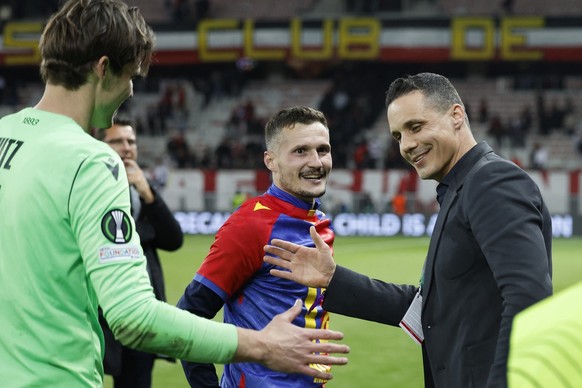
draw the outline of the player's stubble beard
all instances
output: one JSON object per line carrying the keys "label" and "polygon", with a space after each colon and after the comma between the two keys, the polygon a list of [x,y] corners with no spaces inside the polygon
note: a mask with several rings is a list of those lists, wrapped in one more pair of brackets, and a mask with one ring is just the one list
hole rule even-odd
{"label": "player's stubble beard", "polygon": [[[299,190],[295,195],[301,198],[302,198],[308,202],[321,197],[325,194],[327,186],[327,184],[329,173],[325,171],[321,171],[322,175],[322,178],[321,178],[324,182],[323,189],[320,191],[316,192],[304,190]],[[298,178],[302,181],[302,175]]]}

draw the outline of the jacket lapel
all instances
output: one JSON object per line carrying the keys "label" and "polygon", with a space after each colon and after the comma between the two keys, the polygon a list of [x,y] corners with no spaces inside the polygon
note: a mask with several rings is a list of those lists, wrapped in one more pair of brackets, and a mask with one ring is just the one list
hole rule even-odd
{"label": "jacket lapel", "polygon": [[448,216],[448,214],[452,204],[457,196],[459,187],[450,187],[447,192],[443,204],[438,213],[436,222],[433,230],[425,263],[423,277],[424,283],[422,287],[423,303],[423,310],[427,303],[432,280],[435,261],[435,255],[439,245],[443,228]]}
{"label": "jacket lapel", "polygon": [[481,142],[472,149],[466,157],[467,158],[460,167],[461,169],[455,172],[454,180],[448,190],[443,203],[439,211],[432,234],[426,260],[424,265],[422,290],[423,300],[423,311],[427,304],[434,272],[435,256],[439,246],[443,228],[446,222],[451,206],[454,202],[468,175],[471,171],[475,171],[487,162],[483,156],[494,151],[485,142]]}

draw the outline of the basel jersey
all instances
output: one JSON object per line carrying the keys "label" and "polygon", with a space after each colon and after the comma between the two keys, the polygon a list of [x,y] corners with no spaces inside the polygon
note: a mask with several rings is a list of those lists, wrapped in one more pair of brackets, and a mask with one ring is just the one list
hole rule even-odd
{"label": "basel jersey", "polygon": [[[272,185],[264,195],[248,200],[229,217],[218,233],[208,255],[193,280],[200,282],[215,292],[225,301],[224,320],[237,326],[259,330],[265,327],[274,316],[287,310],[300,298],[303,302],[303,310],[292,324],[306,328],[327,328],[329,316],[321,307],[321,289],[309,288],[295,282],[272,276],[269,272],[274,266],[263,262],[263,246],[275,238],[286,240],[305,246],[314,246],[308,230],[314,224],[318,232],[331,248],[334,238],[330,222],[321,211],[317,210],[319,199],[312,205],[294,197]],[[259,364],[250,363],[226,364],[221,383],[222,387],[317,387],[326,382],[308,376],[275,372]],[[329,371],[330,367],[326,365],[312,365],[313,368]]]}
{"label": "basel jersey", "polygon": [[98,321],[97,306],[101,305],[111,328],[121,342],[128,346],[196,361],[230,362],[237,346],[236,327],[205,320],[156,300],[152,291],[134,222],[129,215],[130,206],[128,185],[123,164],[117,154],[107,145],[91,137],[69,117],[28,108],[0,119],[0,387],[96,387],[102,385],[103,335]]}

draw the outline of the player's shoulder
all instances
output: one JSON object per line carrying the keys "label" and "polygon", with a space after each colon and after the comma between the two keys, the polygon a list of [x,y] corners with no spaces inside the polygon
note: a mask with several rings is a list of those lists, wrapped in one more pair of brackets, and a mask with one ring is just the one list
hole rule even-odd
{"label": "player's shoulder", "polygon": [[258,223],[259,224],[264,223],[269,219],[275,219],[279,216],[280,212],[275,202],[273,202],[273,196],[261,195],[259,196],[253,197],[245,201],[239,208],[235,210],[229,218],[230,221],[236,223],[240,223],[244,225],[251,226]]}
{"label": "player's shoulder", "polygon": [[115,181],[122,181],[120,177],[125,176],[123,163],[117,153],[107,144],[95,138],[84,131],[74,123],[62,126],[56,132],[60,135],[51,142],[56,143],[52,152],[56,152],[60,154],[60,160],[66,160],[70,166],[75,166],[76,171],[90,172],[89,176],[97,176],[93,174],[113,177]]}
{"label": "player's shoulder", "polygon": [[241,205],[241,209],[245,212],[251,213],[255,213],[261,216],[273,215],[280,212],[279,207],[277,202],[277,198],[267,194],[264,194],[259,196],[253,197],[247,200]]}
{"label": "player's shoulder", "polygon": [[65,153],[70,152],[77,155],[84,161],[106,161],[111,159],[116,160],[120,160],[118,155],[110,146],[94,137],[82,130],[75,130],[74,125],[71,129],[63,128],[63,132],[62,139],[58,140],[60,144],[60,149]]}

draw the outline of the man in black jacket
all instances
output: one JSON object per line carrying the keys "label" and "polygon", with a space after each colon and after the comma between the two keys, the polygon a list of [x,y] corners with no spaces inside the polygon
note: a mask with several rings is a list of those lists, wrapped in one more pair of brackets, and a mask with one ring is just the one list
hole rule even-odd
{"label": "man in black jacket", "polygon": [[[131,120],[115,116],[113,127],[97,130],[96,137],[110,145],[119,155],[124,163],[130,187],[131,207],[133,217],[136,223],[136,230],[139,235],[142,248],[147,261],[147,269],[156,299],[166,301],[165,290],[162,269],[157,250],[175,251],[181,247],[183,242],[183,233],[179,224],[161,197],[151,185],[137,162],[138,152],[136,136]],[[120,342],[115,340],[104,319],[100,316],[101,325],[104,331],[105,341],[105,356],[104,363],[105,373],[113,375],[115,388],[126,387],[151,387],[151,375],[156,355],[135,350],[122,346]]]}

